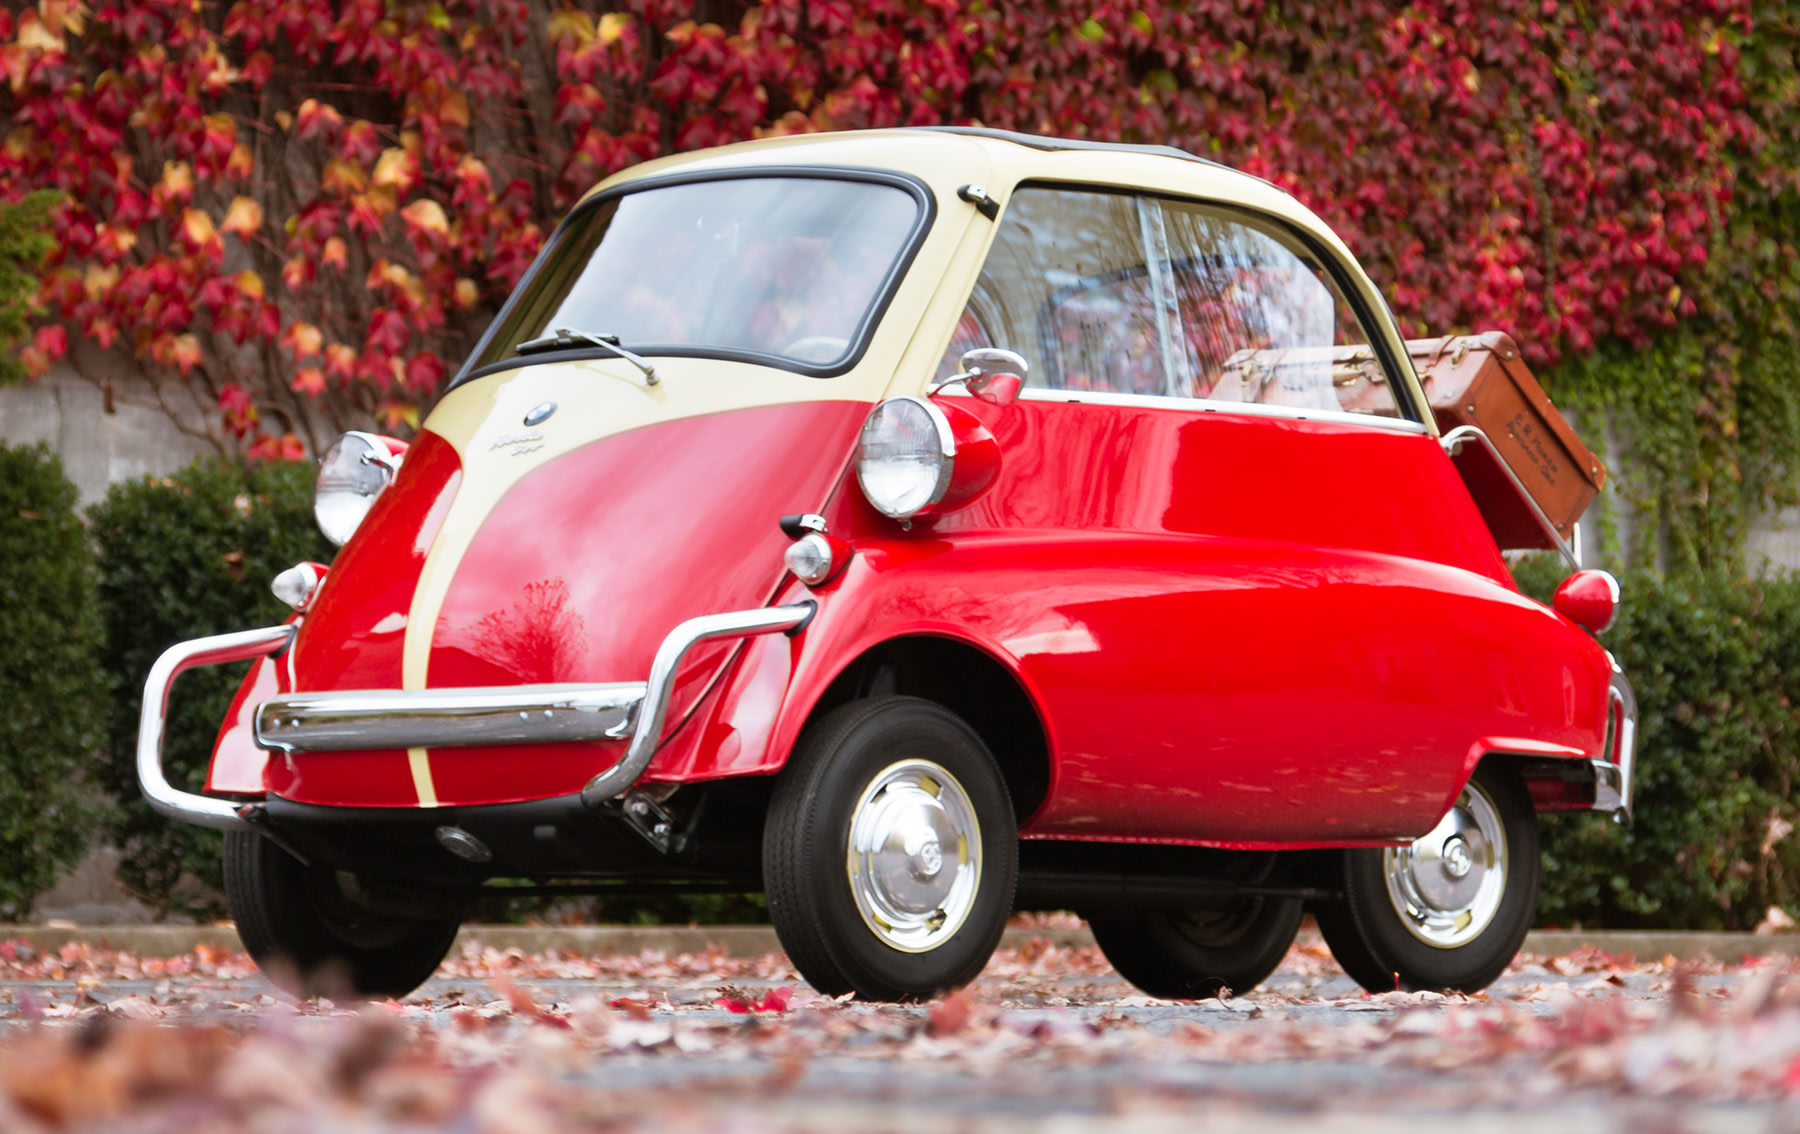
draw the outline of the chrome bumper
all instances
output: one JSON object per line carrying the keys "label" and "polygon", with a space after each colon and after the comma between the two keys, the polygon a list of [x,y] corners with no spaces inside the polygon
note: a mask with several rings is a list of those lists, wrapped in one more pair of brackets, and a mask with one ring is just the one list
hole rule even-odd
{"label": "chrome bumper", "polygon": [[[593,777],[581,792],[584,802],[596,806],[629,790],[648,765],[660,741],[676,672],[686,653],[703,641],[799,630],[811,619],[816,604],[809,602],[705,616],[684,621],[666,636],[654,657],[647,683],[553,684],[431,690],[371,690],[290,694],[270,699],[258,707],[254,729],[259,747],[284,752],[576,742],[631,737],[626,753],[617,763]],[[153,808],[169,818],[221,829],[250,829],[235,803],[181,791],[168,784],[161,765],[169,690],[184,669],[270,655],[289,646],[298,627],[291,624],[188,641],[170,648],[156,661],[147,680],[140,723],[137,764],[141,789]]]}
{"label": "chrome bumper", "polygon": [[1591,760],[1595,775],[1595,799],[1593,810],[1607,812],[1619,823],[1630,823],[1635,765],[1635,736],[1637,709],[1633,688],[1615,659],[1608,653],[1613,670],[1609,692],[1607,737],[1610,742],[1607,754],[1613,758]]}

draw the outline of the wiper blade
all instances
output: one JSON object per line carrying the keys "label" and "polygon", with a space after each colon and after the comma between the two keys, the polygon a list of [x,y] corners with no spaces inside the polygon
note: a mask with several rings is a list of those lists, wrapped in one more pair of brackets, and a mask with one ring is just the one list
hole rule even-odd
{"label": "wiper blade", "polygon": [[599,347],[632,364],[642,372],[648,385],[655,385],[659,382],[653,366],[641,356],[619,345],[619,336],[615,334],[595,334],[569,329],[554,329],[549,335],[517,344],[515,354],[525,354],[558,349],[571,349],[584,344]]}

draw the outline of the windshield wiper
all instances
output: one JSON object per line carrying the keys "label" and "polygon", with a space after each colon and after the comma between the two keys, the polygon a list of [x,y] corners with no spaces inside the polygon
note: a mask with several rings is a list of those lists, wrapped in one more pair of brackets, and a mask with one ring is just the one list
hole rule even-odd
{"label": "windshield wiper", "polygon": [[549,335],[518,344],[515,348],[515,354],[525,354],[558,349],[572,349],[584,343],[599,347],[634,365],[642,372],[648,385],[655,385],[659,382],[653,366],[646,359],[618,344],[620,336],[613,334],[596,335],[581,331],[566,329],[555,329]]}

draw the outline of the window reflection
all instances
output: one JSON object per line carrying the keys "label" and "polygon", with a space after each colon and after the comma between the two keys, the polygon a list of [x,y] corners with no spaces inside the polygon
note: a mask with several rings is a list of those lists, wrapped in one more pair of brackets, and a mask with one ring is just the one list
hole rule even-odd
{"label": "window reflection", "polygon": [[1034,365],[1029,384],[1042,387],[1275,404],[1318,409],[1395,413],[1363,328],[1323,267],[1286,234],[1243,214],[1203,205],[1112,193],[1026,186],[1014,194],[973,295],[940,370],[940,378],[954,372],[956,356],[971,347],[993,345],[1023,351]]}
{"label": "window reflection", "polygon": [[506,608],[490,612],[470,627],[452,628],[441,635],[443,648],[461,650],[522,684],[568,682],[579,672],[588,652],[588,636],[584,616],[571,604],[569,582],[558,577],[542,579],[526,584],[515,601]]}
{"label": "window reflection", "polygon": [[624,345],[650,353],[679,353],[684,346],[777,355],[803,364],[828,365],[848,358],[919,219],[913,196],[891,185],[815,178],[738,178],[641,190],[593,206],[573,218],[475,366],[512,360],[516,346],[560,328],[619,336]]}

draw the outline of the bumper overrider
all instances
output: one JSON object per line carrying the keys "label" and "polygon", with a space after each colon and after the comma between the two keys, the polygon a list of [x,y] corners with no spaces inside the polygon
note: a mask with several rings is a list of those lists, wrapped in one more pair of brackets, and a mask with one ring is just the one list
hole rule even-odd
{"label": "bumper overrider", "polygon": [[1607,656],[1613,670],[1610,684],[1604,757],[1591,760],[1595,776],[1595,799],[1592,810],[1610,813],[1616,821],[1625,824],[1631,821],[1635,764],[1635,735],[1638,711],[1633,688],[1617,661],[1609,652]]}
{"label": "bumper overrider", "polygon": [[[255,715],[256,744],[278,752],[460,747],[630,739],[625,755],[592,778],[579,793],[584,803],[597,807],[628,792],[646,769],[660,741],[677,669],[688,651],[701,642],[779,632],[795,635],[812,618],[816,604],[809,602],[702,616],[680,623],[661,641],[646,681],[597,684],[550,684],[422,690],[361,690],[286,694],[261,703]],[[154,811],[172,819],[222,830],[251,830],[250,811],[257,806],[185,792],[170,785],[162,768],[162,752],[169,696],[175,679],[187,669],[270,656],[290,646],[299,626],[291,624],[196,639],[171,646],[155,662],[146,681],[137,747],[137,770],[142,792]]]}

